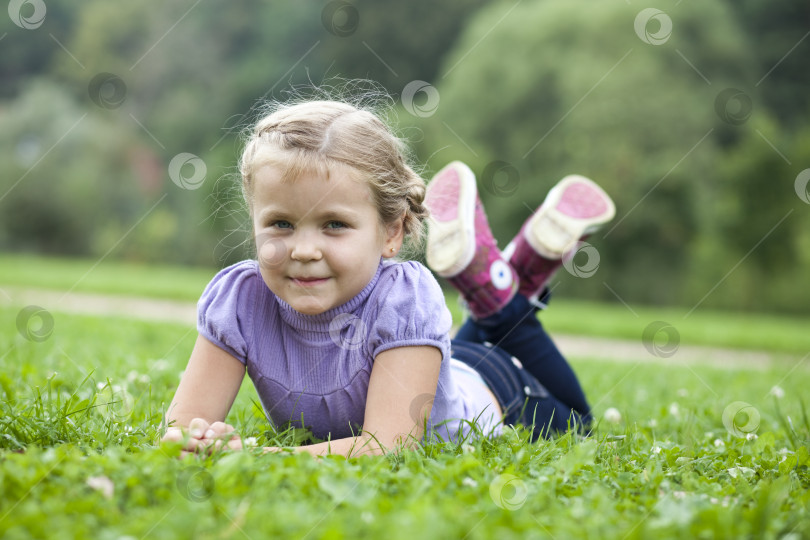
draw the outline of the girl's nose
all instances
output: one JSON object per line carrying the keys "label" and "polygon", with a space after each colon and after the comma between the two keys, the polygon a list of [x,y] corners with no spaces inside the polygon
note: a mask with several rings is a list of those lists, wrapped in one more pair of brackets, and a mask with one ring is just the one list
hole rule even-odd
{"label": "girl's nose", "polygon": [[291,239],[292,246],[291,257],[295,261],[304,262],[314,260],[318,260],[322,257],[322,253],[319,240],[317,233],[304,231],[296,231],[295,237]]}

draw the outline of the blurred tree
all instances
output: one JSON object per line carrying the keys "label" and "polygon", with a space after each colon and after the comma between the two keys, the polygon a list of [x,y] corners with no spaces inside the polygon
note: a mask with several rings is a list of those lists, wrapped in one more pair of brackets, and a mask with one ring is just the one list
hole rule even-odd
{"label": "blurred tree", "polygon": [[490,0],[447,0],[439,3],[428,0],[414,0],[407,2],[392,0],[355,0],[351,2],[332,0],[324,3],[321,19],[326,30],[323,34],[323,45],[316,53],[323,58],[322,64],[332,66],[329,73],[348,77],[372,79],[380,83],[392,93],[399,94],[406,84],[413,80],[435,81],[440,77],[439,69],[445,53],[451,48],[470,17]]}
{"label": "blurred tree", "polygon": [[807,60],[810,55],[810,3],[791,0],[774,0],[767,2],[752,0],[728,2],[741,24],[756,45],[753,50],[756,70],[752,84],[760,88],[764,105],[774,112],[781,126],[797,129],[805,126],[810,109],[810,71]]}
{"label": "blurred tree", "polygon": [[0,112],[0,119],[4,128],[0,133],[0,179],[0,249],[39,251],[64,254],[93,254],[96,238],[113,222],[127,223],[135,220],[147,197],[128,173],[127,150],[137,140],[132,130],[124,130],[101,117],[84,112],[63,89],[46,80],[36,79],[21,91],[17,100]]}
{"label": "blurred tree", "polygon": [[8,16],[5,9],[0,14],[0,47],[4,51],[0,58],[0,100],[10,98],[21,91],[28,78],[40,75],[48,70],[56,58],[69,58],[67,54],[60,46],[74,27],[77,13],[78,0],[67,0],[57,3],[18,3],[20,8],[19,12],[14,12],[15,2],[3,2],[4,6],[8,4]]}
{"label": "blurred tree", "polygon": [[[717,111],[717,92],[730,87],[743,87],[750,95],[750,49],[727,8],[720,3],[679,4],[646,19],[640,7],[606,2],[549,0],[530,4],[495,2],[477,14],[444,64],[448,75],[438,86],[441,101],[434,115],[417,124],[425,128],[425,141],[420,147],[424,158],[435,152],[433,169],[454,158],[469,160],[480,177],[482,194],[499,237],[508,240],[558,179],[569,173],[586,174],[604,186],[617,202],[617,219],[592,239],[602,255],[597,279],[563,278],[563,287],[578,295],[615,299],[604,283],[627,300],[652,303],[689,303],[683,295],[690,280],[690,248],[711,219],[698,204],[702,192],[718,182],[719,134],[731,129]],[[495,160],[505,163],[519,181],[501,183],[483,173]],[[728,137],[731,143],[740,134],[733,130]]]}
{"label": "blurred tree", "polygon": [[[806,203],[788,188],[810,159],[810,132],[800,120],[807,115],[807,6],[784,0],[761,5],[755,1],[675,4],[661,13],[619,2],[563,1],[450,0],[444,3],[376,1],[269,2],[234,0],[225,5],[197,0],[126,2],[64,0],[46,3],[45,19],[35,20],[34,2],[21,3],[21,18],[0,17],[0,106],[0,248],[83,254],[105,254],[135,259],[218,264],[236,261],[252,251],[235,165],[240,147],[238,133],[260,113],[262,97],[284,98],[292,84],[333,82],[330,77],[368,77],[401,96],[400,126],[433,170],[452,159],[466,159],[476,171],[495,230],[505,243],[560,177],[573,171],[591,176],[605,186],[618,202],[617,219],[592,240],[602,256],[599,271],[592,279],[578,279],[560,271],[561,286],[582,297],[615,299],[604,283],[628,301],[695,303],[711,291],[702,305],[806,310],[810,297],[795,290],[810,266],[810,226]],[[182,189],[169,178],[168,165],[181,152],[200,156],[207,176],[197,190]],[[759,242],[790,209],[795,209],[763,242]],[[417,79],[431,85],[403,89]]]}
{"label": "blurred tree", "polygon": [[[128,236],[133,243],[119,252],[130,257],[159,258],[163,255],[179,262],[219,264],[243,257],[242,238],[222,248],[218,241],[233,229],[242,227],[244,219],[234,198],[239,192],[227,186],[238,154],[238,133],[254,119],[251,109],[263,95],[274,96],[289,84],[309,80],[308,68],[323,72],[306,52],[316,47],[324,31],[318,4],[274,4],[245,0],[230,2],[227,11],[214,4],[189,2],[167,4],[158,2],[113,3],[96,0],[84,3],[75,15],[74,31],[62,39],[70,55],[56,56],[50,68],[54,77],[93,113],[137,137],[132,148],[123,149],[130,170],[121,174],[142,183],[147,176],[153,194],[167,194],[164,204],[174,212],[171,217],[158,209]],[[188,151],[202,159],[208,172],[200,189],[184,190],[173,184],[167,173],[168,163],[177,155]],[[109,241],[125,231],[111,225],[103,237]],[[173,239],[156,238],[173,230]],[[160,249],[167,241],[174,245],[174,249]],[[105,155],[100,159],[115,160],[115,155]],[[298,58],[308,61],[299,65]]]}
{"label": "blurred tree", "polygon": [[[738,144],[726,150],[717,163],[717,180],[700,205],[707,226],[689,251],[693,252],[689,273],[692,278],[688,296],[704,300],[705,305],[760,310],[767,309],[805,313],[810,299],[810,280],[807,276],[810,263],[810,192],[798,176],[810,161],[810,129],[806,128],[797,136],[783,132],[772,118],[760,114],[744,131]],[[805,175],[810,178],[810,169]]]}

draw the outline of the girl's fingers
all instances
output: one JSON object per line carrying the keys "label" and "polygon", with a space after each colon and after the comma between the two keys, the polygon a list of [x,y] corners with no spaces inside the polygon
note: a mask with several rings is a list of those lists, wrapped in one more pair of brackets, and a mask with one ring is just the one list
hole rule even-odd
{"label": "girl's fingers", "polygon": [[219,438],[234,432],[235,431],[233,427],[223,422],[218,421],[210,425],[204,434],[204,438],[208,439]]}
{"label": "girl's fingers", "polygon": [[193,438],[202,439],[210,426],[206,420],[202,418],[193,418],[189,424],[189,435]]}
{"label": "girl's fingers", "polygon": [[204,418],[194,418],[189,424],[187,429],[180,427],[169,427],[161,440],[184,443],[181,453],[181,457],[190,454],[209,453],[223,449],[236,450],[242,450],[242,442],[234,427],[223,422],[216,422],[209,424]]}
{"label": "girl's fingers", "polygon": [[184,434],[182,429],[178,427],[170,427],[162,438],[163,441],[178,442],[183,442]]}

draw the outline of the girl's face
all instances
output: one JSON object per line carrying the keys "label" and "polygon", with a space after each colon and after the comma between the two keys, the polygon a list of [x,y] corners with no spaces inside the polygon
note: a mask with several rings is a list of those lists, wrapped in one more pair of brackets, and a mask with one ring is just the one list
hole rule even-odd
{"label": "girl's face", "polygon": [[281,168],[266,164],[255,172],[252,214],[261,274],[268,288],[298,312],[309,315],[319,314],[345,303],[358,294],[375,275],[381,257],[391,257],[400,249],[403,237],[402,223],[389,228],[382,225],[368,184],[353,178],[348,167],[332,167],[328,178],[312,173],[305,173],[292,181],[281,181]]}

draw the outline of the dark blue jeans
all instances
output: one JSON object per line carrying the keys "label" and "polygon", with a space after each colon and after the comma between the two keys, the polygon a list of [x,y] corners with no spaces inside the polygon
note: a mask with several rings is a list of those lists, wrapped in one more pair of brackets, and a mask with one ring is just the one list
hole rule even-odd
{"label": "dark blue jeans", "polygon": [[569,364],[561,354],[536,317],[537,308],[518,293],[513,300],[498,313],[480,320],[468,319],[451,342],[452,356],[470,366],[480,374],[498,400],[504,413],[504,425],[522,424],[533,429],[532,441],[564,431],[571,427],[585,432],[591,421],[590,408],[577,378]]}

